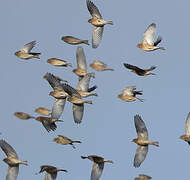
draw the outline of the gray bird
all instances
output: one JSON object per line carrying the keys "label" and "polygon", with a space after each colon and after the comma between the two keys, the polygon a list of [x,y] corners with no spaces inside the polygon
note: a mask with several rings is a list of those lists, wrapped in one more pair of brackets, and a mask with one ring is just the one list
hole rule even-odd
{"label": "gray bird", "polygon": [[27,161],[20,161],[18,158],[18,156],[15,150],[4,140],[0,140],[0,146],[1,148],[7,156],[7,158],[3,159],[4,162],[8,164],[8,171],[6,176],[6,180],[16,180],[19,172],[19,164],[22,164],[27,165]]}
{"label": "gray bird", "polygon": [[27,60],[33,58],[41,59],[40,58],[40,56],[38,56],[42,53],[37,53],[31,52],[32,48],[35,46],[36,42],[37,41],[32,41],[32,42],[25,44],[19,51],[15,52],[15,55],[20,58],[23,59]]}
{"label": "gray bird", "polygon": [[93,163],[93,165],[91,173],[91,180],[99,180],[101,176],[103,171],[104,165],[105,162],[112,163],[113,163],[113,161],[104,159],[104,158],[99,156],[93,155],[89,155],[91,156],[81,156],[82,159],[88,159],[92,161]]}
{"label": "gray bird", "polygon": [[44,180],[56,180],[57,176],[57,172],[63,171],[64,172],[69,172],[66,170],[57,168],[53,166],[49,165],[44,165],[40,166],[40,170],[38,174],[37,172],[36,175],[45,171],[46,171],[45,177]]}

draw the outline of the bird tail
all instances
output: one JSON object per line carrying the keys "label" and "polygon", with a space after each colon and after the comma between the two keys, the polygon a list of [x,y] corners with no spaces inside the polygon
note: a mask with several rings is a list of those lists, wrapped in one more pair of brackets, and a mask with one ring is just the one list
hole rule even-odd
{"label": "bird tail", "polygon": [[151,144],[155,146],[159,147],[159,142],[152,142]]}
{"label": "bird tail", "polygon": [[107,24],[109,24],[113,25],[113,21],[107,21],[106,25]]}
{"label": "bird tail", "polygon": [[110,68],[105,68],[107,69],[105,70],[114,71],[114,69]]}
{"label": "bird tail", "polygon": [[55,122],[65,122],[62,120],[55,120]]}
{"label": "bird tail", "polygon": [[84,103],[91,104],[92,104],[92,101],[86,101],[88,100],[84,101]]}
{"label": "bird tail", "polygon": [[66,65],[72,67],[72,65],[73,64],[69,63]]}
{"label": "bird tail", "polygon": [[113,161],[109,160],[104,160],[104,162],[108,162],[113,164]]}
{"label": "bird tail", "polygon": [[138,98],[136,96],[136,99],[142,102],[144,102],[144,99]]}
{"label": "bird tail", "polygon": [[72,143],[81,143],[81,141],[73,140]]}
{"label": "bird tail", "polygon": [[57,167],[57,171],[60,171],[67,172],[69,171],[62,169],[58,169]]}
{"label": "bird tail", "polygon": [[29,53],[35,56],[33,57],[39,59],[40,59],[40,57],[41,53]]}
{"label": "bird tail", "polygon": [[88,43],[88,40],[84,40],[83,43],[87,45],[91,45]]}
{"label": "bird tail", "polygon": [[28,165],[27,161],[22,161],[19,163],[27,166],[28,166]]}
{"label": "bird tail", "polygon": [[159,47],[159,49],[163,50],[167,50],[163,47]]}

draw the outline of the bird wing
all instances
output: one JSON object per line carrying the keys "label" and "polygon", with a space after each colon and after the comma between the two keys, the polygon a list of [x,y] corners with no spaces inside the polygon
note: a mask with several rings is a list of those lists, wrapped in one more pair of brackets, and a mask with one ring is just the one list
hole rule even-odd
{"label": "bird wing", "polygon": [[63,112],[66,100],[66,98],[64,99],[56,99],[54,102],[51,115],[51,118],[55,119],[59,119],[61,116]]}
{"label": "bird wing", "polygon": [[43,119],[42,124],[47,131],[50,132],[52,129],[53,131],[56,130],[57,127],[55,123],[52,123],[48,120],[44,120]]}
{"label": "bird wing", "polygon": [[32,42],[25,44],[20,50],[21,52],[26,53],[30,53],[31,49],[35,46],[36,42],[37,41],[32,41]]}
{"label": "bird wing", "polygon": [[125,63],[124,62],[124,66],[129,69],[137,71],[140,73],[143,73],[144,71],[144,70],[136,66]]}
{"label": "bird wing", "polygon": [[67,84],[63,83],[65,84],[62,84],[63,90],[68,94],[71,96],[75,96],[79,98],[81,98],[80,94],[78,93],[76,89]]}
{"label": "bird wing", "polygon": [[97,48],[99,45],[102,39],[103,32],[104,28],[103,26],[101,27],[99,27],[93,26],[92,39],[92,46],[93,48]]}
{"label": "bird wing", "polygon": [[138,135],[138,137],[144,139],[144,140],[148,140],[148,132],[144,122],[140,116],[139,115],[135,115],[134,118],[135,125],[136,131]]}
{"label": "bird wing", "polygon": [[122,90],[122,91],[124,95],[133,96],[134,96],[134,92],[133,92],[136,88],[136,86],[129,86],[125,88]]}
{"label": "bird wing", "polygon": [[186,118],[185,131],[186,135],[190,135],[190,113],[189,111],[187,118]]}
{"label": "bird wing", "polygon": [[77,86],[77,90],[81,90],[87,92],[89,88],[89,85],[91,77],[94,76],[94,73],[89,73],[87,74],[79,81]]}
{"label": "bird wing", "polygon": [[56,173],[51,173],[51,174],[47,172],[46,172],[44,180],[56,180],[57,175],[57,171]]}
{"label": "bird wing", "polygon": [[84,110],[84,104],[73,104],[72,108],[73,110],[73,116],[75,123],[79,124],[80,122],[81,124],[83,116]]}
{"label": "bird wing", "polygon": [[148,146],[142,146],[138,145],[134,159],[134,167],[139,167],[144,160],[145,160],[148,150]]}
{"label": "bird wing", "polygon": [[16,152],[11,145],[10,145],[4,140],[0,140],[0,146],[3,151],[4,151],[8,158],[10,156],[18,159],[18,156]]}
{"label": "bird wing", "polygon": [[102,174],[104,166],[104,163],[97,163],[99,164],[95,163],[94,162],[92,169],[91,176],[91,180],[99,180]]}
{"label": "bird wing", "polygon": [[87,7],[92,17],[102,18],[102,17],[98,9],[94,3],[89,0],[86,1]]}
{"label": "bird wing", "polygon": [[8,167],[8,171],[6,176],[6,180],[16,180],[19,172],[19,165],[15,165],[17,166],[10,166]]}
{"label": "bird wing", "polygon": [[77,65],[79,69],[87,70],[86,57],[83,49],[80,45],[78,48],[77,46],[76,57],[77,61]]}
{"label": "bird wing", "polygon": [[150,68],[145,70],[146,71],[152,71],[152,70],[156,69],[156,66],[151,66]]}
{"label": "bird wing", "polygon": [[50,73],[46,73],[44,77],[48,82],[53,89],[55,90],[55,89],[59,90],[63,90],[62,85],[61,83],[62,79]]}
{"label": "bird wing", "polygon": [[142,42],[143,44],[154,45],[154,40],[156,28],[156,24],[152,23],[151,26],[150,24],[146,30],[143,35]]}
{"label": "bird wing", "polygon": [[160,36],[159,35],[157,39],[154,43],[154,46],[156,46],[162,41],[162,37]]}

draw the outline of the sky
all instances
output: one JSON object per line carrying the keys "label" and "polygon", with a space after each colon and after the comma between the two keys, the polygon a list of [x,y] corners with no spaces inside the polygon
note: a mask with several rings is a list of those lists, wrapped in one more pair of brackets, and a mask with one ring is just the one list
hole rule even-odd
{"label": "sky", "polygon": [[[176,180],[189,178],[189,160],[190,148],[188,144],[178,138],[184,133],[186,117],[189,111],[189,94],[190,90],[189,73],[190,62],[189,58],[189,34],[190,30],[189,15],[189,0],[176,1],[167,1],[163,0],[155,1],[150,0],[142,1],[135,0],[128,1],[93,0],[105,20],[113,20],[114,26],[106,25],[100,46],[96,49],[86,45],[80,45],[84,48],[88,65],[95,60],[100,60],[106,63],[109,67],[115,70],[111,72],[95,72],[95,78],[91,82],[91,86],[97,85],[98,97],[91,97],[87,99],[93,101],[92,105],[85,105],[85,113],[81,124],[75,124],[72,115],[72,105],[67,101],[62,118],[64,123],[57,123],[58,129],[54,132],[48,133],[39,122],[33,120],[23,121],[12,115],[17,111],[22,111],[38,117],[34,110],[41,106],[51,109],[54,99],[48,95],[52,89],[43,77],[47,71],[68,81],[71,86],[77,87],[78,78],[72,71],[76,66],[76,51],[77,47],[64,43],[60,37],[69,35],[83,39],[88,39],[91,45],[92,25],[87,22],[91,17],[86,6],[86,0],[71,0],[67,1],[61,0],[51,1],[7,0],[1,2],[0,11],[1,25],[0,36],[1,58],[0,74],[1,90],[0,96],[1,116],[1,123],[0,132],[2,132],[1,138],[7,141],[17,152],[20,160],[27,160],[30,166],[20,166],[18,180],[42,180],[45,174],[34,175],[39,171],[41,165],[47,164],[68,170],[68,173],[59,173],[57,179],[65,179],[69,180],[78,179],[90,179],[92,164],[89,160],[84,160],[79,157],[94,154],[114,161],[114,164],[105,164],[104,171],[101,177],[102,180],[133,179],[140,174],[146,174],[156,180],[163,179],[171,179]],[[146,159],[139,168],[133,168],[133,161],[137,145],[130,141],[137,136],[134,124],[134,117],[137,113],[142,117],[147,127],[150,140],[159,141],[160,147],[150,146]],[[156,38],[159,34],[164,39],[159,45],[165,47],[165,51],[144,52],[135,46],[142,41],[142,34],[151,23],[155,23],[157,27]],[[121,93],[122,89],[133,84],[139,90],[143,90],[143,96],[144,102],[124,102],[116,97]],[[32,52],[41,52],[40,59],[22,60],[13,54],[25,44],[34,40],[38,41]],[[154,70],[155,76],[140,77],[131,72],[124,67],[122,63],[128,63],[144,68],[148,68],[153,65],[158,67]],[[53,142],[53,138],[60,134],[83,142],[77,145],[75,150],[70,145],[64,146]],[[47,63],[47,59],[55,57],[71,62],[74,67],[54,67]],[[4,162],[0,161],[0,179],[5,179],[7,171],[7,166]],[[0,160],[5,158],[4,152],[0,150]],[[94,72],[89,66],[87,71]]]}

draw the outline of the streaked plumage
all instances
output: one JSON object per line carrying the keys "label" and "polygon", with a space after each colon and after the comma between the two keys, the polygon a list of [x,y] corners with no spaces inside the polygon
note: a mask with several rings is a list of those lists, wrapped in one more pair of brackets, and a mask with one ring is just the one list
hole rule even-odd
{"label": "streaked plumage", "polygon": [[70,144],[75,150],[75,145],[74,147],[73,143],[81,143],[81,141],[69,139],[68,137],[62,135],[58,135],[58,137],[53,139],[53,141],[59,144],[65,145]]}
{"label": "streaked plumage", "polygon": [[36,108],[35,111],[37,113],[44,116],[45,114],[45,116],[49,116],[51,114],[51,110],[48,109],[43,107],[38,107],[40,108]]}
{"label": "streaked plumage", "polygon": [[132,142],[136,143],[138,145],[135,156],[134,161],[134,167],[140,167],[141,163],[145,160],[148,150],[148,145],[160,146],[158,142],[155,142],[149,141],[148,132],[144,122],[140,116],[139,115],[135,115],[134,117],[134,121],[136,130],[138,137],[138,138],[132,140]]}
{"label": "streaked plumage", "polygon": [[157,47],[157,45],[161,42],[162,38],[161,39],[160,35],[156,41],[154,40],[155,36],[156,29],[156,25],[157,24],[154,23],[150,24],[146,30],[143,35],[142,42],[141,44],[137,44],[137,47],[145,51],[153,51],[158,49],[165,50],[165,48],[163,47]]}
{"label": "streaked plumage", "polygon": [[104,25],[109,24],[113,25],[113,22],[111,21],[107,21],[103,20],[102,16],[99,11],[97,7],[96,7],[94,3],[89,0],[86,0],[87,7],[92,17],[92,18],[87,21],[93,25],[92,40],[92,46],[93,48],[97,48],[99,45],[102,39],[103,32],[104,28]]}
{"label": "streaked plumage", "polygon": [[104,163],[106,162],[113,163],[113,161],[104,159],[104,158],[99,156],[93,155],[89,155],[91,156],[81,156],[82,159],[86,159],[86,158],[92,161],[93,163],[93,165],[91,173],[91,180],[99,180],[102,174],[104,167]]}
{"label": "streaked plumage", "polygon": [[152,66],[148,69],[142,69],[136,66],[125,63],[124,64],[124,65],[126,68],[131,70],[131,72],[133,72],[138,75],[140,76],[155,75],[154,73],[150,72],[151,71],[155,69],[156,67],[157,66]]}
{"label": "streaked plumage", "polygon": [[67,63],[67,61],[56,58],[51,58],[47,60],[48,63],[54,66],[62,66],[67,67],[68,66],[72,67],[72,64],[71,63]]}
{"label": "streaked plumage", "polygon": [[40,165],[40,169],[39,173],[35,173],[37,174],[41,173],[45,171],[46,171],[45,177],[44,180],[56,180],[57,176],[57,172],[63,171],[64,172],[69,172],[66,170],[57,168],[57,167],[49,165],[42,165],[41,167]]}
{"label": "streaked plumage", "polygon": [[37,41],[32,41],[32,42],[25,44],[19,51],[15,52],[15,55],[18,57],[22,59],[29,60],[27,59],[35,58],[40,59],[39,55],[42,53],[37,53],[31,52],[32,48],[35,46],[36,42]]}
{"label": "streaked plumage", "polygon": [[50,130],[55,131],[57,127],[55,123],[56,122],[64,122],[61,120],[55,119],[48,117],[42,116],[40,116],[35,119],[40,122],[41,122],[44,127],[47,131],[48,132],[52,131]]}
{"label": "streaked plumage", "polygon": [[0,140],[0,146],[1,148],[7,156],[7,158],[3,159],[4,162],[8,164],[8,171],[6,176],[6,180],[16,180],[18,175],[19,169],[19,164],[22,164],[27,165],[27,161],[20,161],[18,158],[18,156],[16,152],[11,145],[10,145],[4,140]]}
{"label": "streaked plumage", "polygon": [[180,140],[181,139],[185,141],[190,145],[190,113],[189,111],[187,118],[186,117],[185,130],[185,135],[180,136]]}
{"label": "streaked plumage", "polygon": [[107,68],[107,65],[101,61],[97,60],[95,60],[95,62],[94,60],[92,64],[90,64],[90,66],[91,68],[97,71],[107,71],[108,70],[113,71],[113,69],[109,68]]}
{"label": "streaked plumage", "polygon": [[19,118],[25,120],[31,119],[35,119],[35,117],[28,114],[29,113],[19,112],[15,112],[14,115]]}
{"label": "streaked plumage", "polygon": [[84,44],[89,45],[88,40],[83,40],[76,38],[72,36],[63,36],[61,39],[65,42],[72,45]]}
{"label": "streaked plumage", "polygon": [[149,176],[144,174],[139,174],[139,177],[137,177],[133,180],[149,180],[153,178]]}
{"label": "streaked plumage", "polygon": [[130,102],[138,100],[142,102],[143,102],[143,99],[137,98],[136,95],[142,95],[142,91],[136,91],[136,86],[129,86],[127,87],[122,90],[122,94],[119,94],[118,97],[120,99],[127,102]]}

